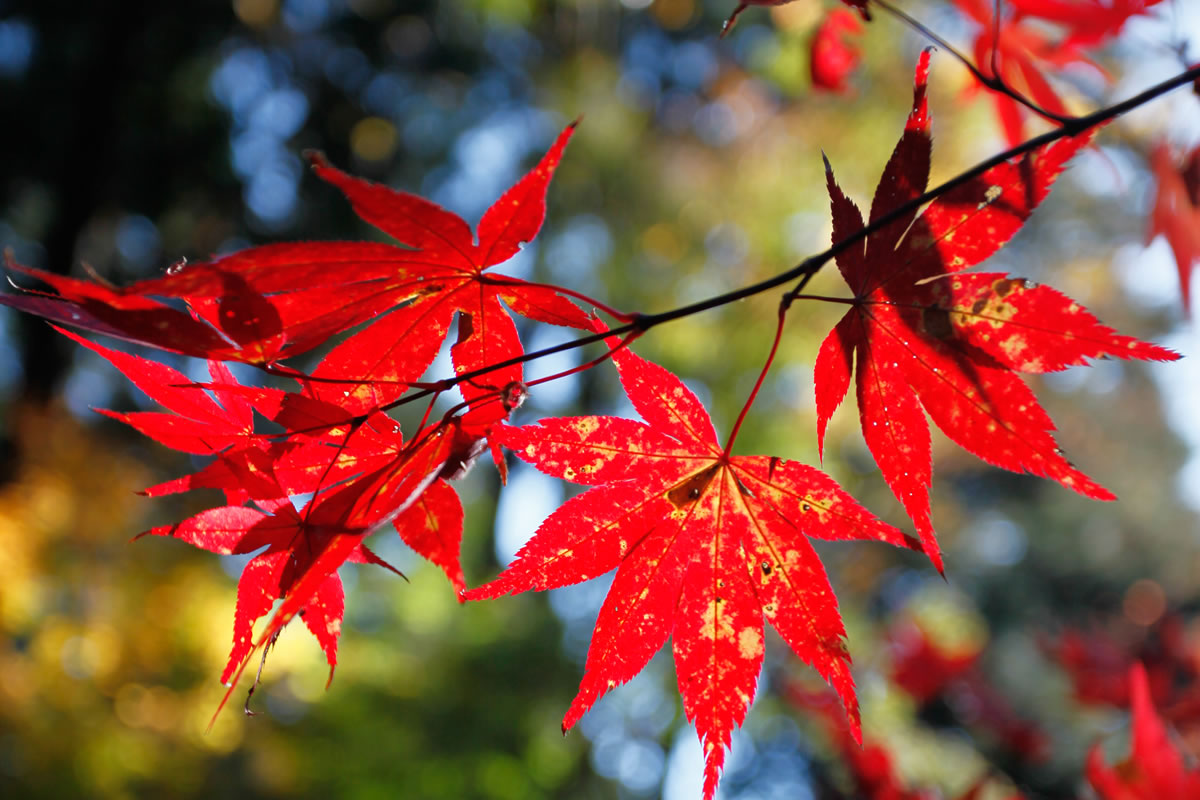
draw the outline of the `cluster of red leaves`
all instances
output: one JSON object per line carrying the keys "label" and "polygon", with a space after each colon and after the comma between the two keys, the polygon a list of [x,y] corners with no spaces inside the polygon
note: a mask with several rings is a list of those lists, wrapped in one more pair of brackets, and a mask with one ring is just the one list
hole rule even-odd
{"label": "cluster of red leaves", "polygon": [[[352,242],[316,242],[258,247],[216,260],[168,270],[167,275],[120,288],[9,264],[15,271],[40,279],[57,291],[0,296],[0,302],[76,327],[208,360],[211,381],[201,386],[171,367],[72,337],[111,362],[166,412],[107,413],[173,449],[213,458],[200,471],[146,490],[153,496],[201,488],[222,490],[228,502],[177,524],[149,530],[222,554],[259,552],[248,564],[239,582],[233,649],[221,680],[234,683],[256,649],[268,644],[293,617],[301,615],[333,666],[344,607],[337,569],[346,561],[384,563],[362,544],[365,535],[390,523],[409,546],[443,569],[457,592],[466,589],[459,560],[463,508],[447,481],[461,474],[484,449],[487,435],[524,397],[521,363],[497,367],[524,354],[508,308],[538,321],[585,327],[589,317],[555,290],[484,271],[514,255],[542,226],[548,184],[575,125],[565,130],[543,159],[486,212],[474,234],[463,220],[427,200],[353,178],[312,156],[315,172],[341,190],[362,217],[397,239],[402,246]],[[435,357],[457,313],[459,334],[450,354],[458,374],[466,411],[421,427],[407,442],[385,410],[419,380]],[[241,361],[296,380],[297,391],[240,384],[223,361]],[[307,373],[280,363],[368,320],[371,324],[340,342]],[[257,637],[251,631],[277,600],[281,603]],[[268,434],[255,427],[256,415],[284,432]],[[299,512],[291,498],[312,496]]]}
{"label": "cluster of red leaves", "polygon": [[[1099,742],[1088,753],[1085,769],[1086,778],[1100,800],[1192,800],[1200,795],[1200,771],[1188,767],[1180,747],[1171,740],[1163,719],[1156,710],[1147,670],[1139,661],[1129,666],[1122,677],[1126,702],[1121,705],[1132,708],[1132,744],[1129,756],[1115,767],[1107,765]],[[934,790],[908,787],[896,768],[892,755],[883,744],[876,742],[859,743],[853,737],[835,703],[827,692],[812,692],[793,682],[786,688],[789,700],[804,711],[817,713],[824,722],[827,735],[836,748],[853,784],[855,796],[870,800],[929,800],[942,796]],[[970,800],[978,795],[984,785],[980,780],[958,800]],[[1015,793],[1014,800],[1023,796]]]}
{"label": "cluster of red leaves", "polygon": [[[823,722],[826,735],[835,748],[848,773],[854,798],[861,800],[938,800],[944,796],[940,791],[927,787],[910,787],[898,770],[892,754],[884,744],[874,741],[858,742],[852,737],[842,714],[838,711],[835,700],[826,692],[813,692],[794,682],[786,686],[786,697],[796,708],[811,713],[816,713]],[[977,800],[984,788],[987,776],[983,776],[960,796],[956,800]],[[1022,800],[1022,794],[1008,796],[1007,800]]]}
{"label": "cluster of red leaves", "polygon": [[[1068,110],[1047,76],[1072,66],[1082,66],[1108,76],[1083,50],[1103,45],[1118,35],[1129,18],[1144,13],[1161,0],[1012,0],[1004,5],[1011,11],[997,20],[993,0],[954,0],[955,5],[976,25],[972,51],[975,66],[989,79],[1001,81],[1007,88],[1052,114],[1068,117]],[[1031,112],[1010,95],[988,86],[998,119],[1009,143],[1014,146],[1025,138],[1025,123]],[[1059,35],[1050,35],[1044,23],[1051,23],[1062,30]]]}
{"label": "cluster of red leaves", "polygon": [[[486,212],[474,234],[463,220],[429,201],[346,175],[314,155],[314,171],[342,191],[360,216],[399,241],[400,245],[335,242],[285,244],[255,248],[121,288],[11,265],[55,290],[0,297],[8,305],[78,328],[208,360],[210,381],[198,384],[168,366],[74,338],[111,362],[167,411],[110,414],[169,447],[213,459],[197,472],[146,490],[152,496],[204,487],[223,491],[226,504],[148,532],[221,553],[255,554],[239,581],[233,648],[222,677],[232,688],[255,653],[299,615],[334,666],[344,602],[337,570],[345,561],[383,563],[362,544],[365,536],[389,524],[418,552],[442,568],[462,597],[477,599],[568,585],[617,571],[596,625],[581,686],[562,723],[568,729],[608,690],[634,677],[670,637],[684,709],[698,731],[705,753],[705,798],[714,795],[733,729],[741,724],[755,693],[767,623],[832,686],[846,711],[850,738],[861,740],[853,677],[835,596],[809,538],[878,541],[923,550],[942,568],[929,510],[930,442],[922,405],[951,438],[990,463],[1051,478],[1091,496],[1112,497],[1067,462],[1050,437],[1053,426],[1017,373],[1057,370],[1097,357],[1172,359],[1174,353],[1113,333],[1068,297],[1003,275],[962,273],[1001,247],[1022,225],[1087,137],[1063,140],[1001,165],[943,195],[921,213],[889,217],[924,190],[931,158],[925,53],[918,65],[913,108],[872,203],[871,221],[892,220],[862,242],[863,218],[828,174],[839,267],[854,293],[848,313],[821,346],[816,367],[819,436],[849,387],[854,366],[863,432],[886,480],[917,525],[920,541],[875,518],[821,471],[777,456],[732,456],[733,440],[720,444],[708,413],[678,377],[607,338],[622,384],[642,421],[596,416],[548,419],[522,428],[504,424],[524,397],[521,341],[508,309],[539,322],[606,332],[568,299],[572,292],[486,272],[511,257],[543,225],[546,189],[574,127],[568,126],[541,161]],[[549,475],[592,487],[553,512],[503,575],[468,593],[458,560],[463,508],[448,481],[461,475],[488,446],[502,470],[504,446]],[[427,419],[406,439],[387,413],[412,387],[436,395],[458,384],[465,402],[434,422]],[[456,379],[420,383],[457,317],[459,337],[450,349]],[[293,390],[239,382],[225,362],[243,362],[297,382]],[[308,371],[283,362],[359,325]]]}
{"label": "cluster of red leaves", "polygon": [[862,22],[855,14],[844,8],[835,8],[829,12],[818,28],[812,42],[810,54],[810,66],[813,86],[820,89],[841,93],[848,91],[848,81],[850,76],[859,65],[861,58],[857,44],[854,40],[862,31]]}
{"label": "cluster of red leaves", "polygon": [[1136,664],[1140,664],[1152,699],[1167,720],[1190,735],[1200,735],[1200,658],[1181,617],[1171,612],[1148,629],[1119,621],[1085,631],[1070,629],[1043,640],[1042,647],[1067,673],[1073,683],[1075,699],[1082,704],[1127,708],[1131,705],[1129,671]]}

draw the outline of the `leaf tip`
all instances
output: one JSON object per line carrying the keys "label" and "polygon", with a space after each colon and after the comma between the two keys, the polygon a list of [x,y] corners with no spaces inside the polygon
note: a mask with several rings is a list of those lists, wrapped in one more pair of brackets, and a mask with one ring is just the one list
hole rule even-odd
{"label": "leaf tip", "polygon": [[926,525],[921,527],[920,533],[922,549],[928,557],[942,579],[946,580],[945,568],[942,551],[939,544],[936,540],[934,531],[926,519]]}
{"label": "leaf tip", "polygon": [[316,149],[305,149],[302,153],[302,157],[307,161],[312,169],[317,170],[331,167],[331,165],[323,151]]}
{"label": "leaf tip", "polygon": [[484,600],[495,599],[499,596],[494,588],[496,581],[472,589],[468,589],[464,587],[459,591],[458,596],[459,602],[463,603]]}

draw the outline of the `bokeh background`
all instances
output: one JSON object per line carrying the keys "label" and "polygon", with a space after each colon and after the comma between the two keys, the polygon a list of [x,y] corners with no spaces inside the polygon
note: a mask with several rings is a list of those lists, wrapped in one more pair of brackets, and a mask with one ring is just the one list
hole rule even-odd
{"label": "bokeh background", "polygon": [[[727,40],[715,36],[732,3],[721,0],[254,0],[170,2],[0,1],[0,244],[29,265],[79,275],[82,263],[118,284],[157,273],[173,263],[278,240],[376,237],[333,190],[310,177],[299,153],[317,147],[343,168],[432,198],[472,221],[542,153],[566,121],[585,115],[551,188],[546,228],[504,271],[569,285],[625,310],[660,310],[764,278],[823,248],[831,235],[820,153],[826,153],[851,197],[868,199],[907,114],[919,36],[882,17],[863,33],[864,63],[844,95],[814,91],[809,78],[809,40],[833,0],[748,10]],[[605,699],[565,738],[558,723],[575,690],[605,583],[461,607],[440,572],[421,563],[391,534],[372,544],[411,579],[352,564],[343,568],[348,605],[337,676],[327,692],[323,656],[308,635],[289,629],[268,662],[253,719],[240,714],[241,693],[209,734],[204,729],[224,689],[216,681],[228,650],[239,561],[133,535],[201,509],[203,497],[148,501],[135,491],[186,470],[186,461],[89,410],[148,404],[105,362],[53,333],[44,323],[0,308],[0,794],[6,797],[696,798],[700,789],[700,748],[680,709],[669,655]],[[934,518],[946,552],[946,581],[917,556],[868,545],[821,546],[848,625],[868,738],[889,748],[902,783],[953,796],[985,777],[989,796],[1082,797],[1081,759],[1097,740],[1120,758],[1128,733],[1120,702],[1089,702],[1068,650],[1123,677],[1123,658],[1169,661],[1180,690],[1200,649],[1200,544],[1195,513],[1200,507],[1200,367],[1191,360],[1169,366],[1104,362],[1033,382],[1075,463],[1122,497],[1115,505],[1089,502],[1052,483],[993,470],[935,435]],[[1188,355],[1200,352],[1180,300],[1174,263],[1165,243],[1143,241],[1155,186],[1144,155],[1164,137],[1183,147],[1200,141],[1198,99],[1182,92],[1116,122],[1062,179],[1052,198],[991,267],[1058,286],[1124,332],[1162,341]],[[836,732],[812,706],[813,675],[773,637],[756,704],[734,741],[722,798],[855,797]],[[728,430],[770,344],[776,299],[762,296],[656,329],[636,349],[682,374]],[[738,443],[741,449],[816,463],[811,368],[818,343],[843,309],[815,304],[794,310],[781,357]],[[459,487],[468,508],[463,561],[472,584],[491,578],[564,496],[564,487],[516,464],[503,494],[493,469],[480,467]],[[1062,88],[1073,108],[1087,109],[1174,73],[1200,22],[1183,2],[1165,4],[1098,55],[1113,79],[1073,72]],[[967,73],[943,52],[934,57],[935,180],[1003,147],[990,105],[971,95]],[[898,525],[906,523],[861,441],[852,397],[835,419],[824,466],[871,509]],[[522,414],[631,413],[608,366],[539,388]],[[944,2],[903,4],[953,42],[968,43],[967,21]],[[521,329],[529,350],[562,340],[566,333],[531,325]],[[564,369],[578,354],[531,364],[531,378]],[[817,294],[845,291],[830,269],[811,285]]]}

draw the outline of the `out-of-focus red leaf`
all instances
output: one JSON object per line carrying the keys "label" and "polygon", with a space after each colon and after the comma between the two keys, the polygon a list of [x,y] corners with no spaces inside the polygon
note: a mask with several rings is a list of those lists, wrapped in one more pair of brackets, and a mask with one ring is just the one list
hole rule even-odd
{"label": "out-of-focus red leaf", "polygon": [[1151,215],[1147,238],[1152,241],[1159,234],[1163,234],[1175,257],[1184,307],[1190,309],[1190,290],[1192,273],[1200,260],[1200,148],[1193,149],[1182,168],[1178,167],[1166,142],[1160,142],[1151,154],[1151,167],[1158,182],[1154,207]]}
{"label": "out-of-focus red leaf", "polygon": [[840,93],[848,91],[848,79],[861,61],[858,43],[852,40],[862,31],[862,24],[859,18],[847,9],[837,8],[830,11],[818,28],[811,45],[810,58],[811,74],[814,87]]}
{"label": "out-of-focus red leaf", "polygon": [[1040,645],[1067,673],[1073,684],[1075,698],[1079,703],[1126,708],[1130,706],[1129,671],[1135,663],[1141,664],[1152,699],[1165,718],[1182,729],[1194,729],[1200,722],[1200,660],[1179,615],[1167,612],[1159,621],[1149,628],[1118,621],[1086,631],[1068,629],[1053,637],[1044,637]]}
{"label": "out-of-focus red leaf", "polygon": [[919,626],[912,622],[904,622],[889,632],[889,651],[891,655],[891,680],[910,695],[919,703],[926,703],[942,693],[950,682],[962,676],[975,664],[980,654],[979,650],[973,649],[958,653],[948,653],[936,646]]}
{"label": "out-of-focus red leaf", "polygon": [[[975,66],[988,78],[999,77],[1010,88],[1046,111],[1063,116],[1069,115],[1068,109],[1045,75],[1071,65],[1086,66],[1107,78],[1105,71],[1081,51],[1081,42],[1072,40],[1061,41],[1050,38],[1045,31],[1010,16],[1001,19],[997,38],[996,24],[993,16],[994,4],[989,0],[954,0],[956,6],[979,26],[971,49]],[[989,91],[1008,144],[1015,146],[1025,138],[1025,121],[1032,113],[1011,97],[999,92]],[[975,82],[973,89],[987,88]]]}
{"label": "out-of-focus red leaf", "polygon": [[1009,0],[1009,4],[1019,16],[1030,16],[1057,23],[1067,27],[1069,34],[1063,45],[1070,47],[1079,46],[1090,47],[1102,44],[1108,39],[1118,36],[1125,24],[1131,17],[1149,13],[1149,9],[1159,4],[1162,0]]}
{"label": "out-of-focus red leaf", "polygon": [[1007,700],[992,684],[977,666],[982,644],[955,652],[944,651],[916,622],[905,620],[891,629],[888,638],[892,664],[890,678],[918,703],[924,704],[941,697],[958,723],[981,732],[1006,749],[1026,759],[1039,760],[1048,755],[1048,740],[1040,728],[1020,717]]}

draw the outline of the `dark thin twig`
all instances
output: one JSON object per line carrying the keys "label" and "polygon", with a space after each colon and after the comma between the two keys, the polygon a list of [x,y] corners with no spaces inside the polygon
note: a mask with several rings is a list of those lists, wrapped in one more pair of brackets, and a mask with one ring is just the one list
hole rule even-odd
{"label": "dark thin twig", "polygon": [[932,41],[940,48],[945,50],[958,61],[983,85],[990,90],[1009,97],[1045,119],[1064,125],[1078,118],[1058,114],[1043,108],[1011,87],[1002,77],[998,68],[997,56],[999,43],[1000,25],[1000,0],[996,0],[991,59],[991,75],[986,74],[965,55],[939,35],[901,9],[884,0],[872,0],[873,4],[890,14]]}

